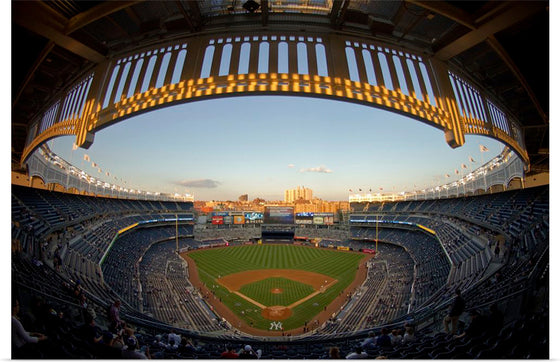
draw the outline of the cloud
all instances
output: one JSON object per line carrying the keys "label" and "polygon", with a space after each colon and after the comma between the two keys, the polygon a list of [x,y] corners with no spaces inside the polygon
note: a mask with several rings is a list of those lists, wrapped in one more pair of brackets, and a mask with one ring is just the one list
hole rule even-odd
{"label": "cloud", "polygon": [[288,168],[293,168],[296,166],[293,164],[288,164]]}
{"label": "cloud", "polygon": [[306,172],[325,173],[332,173],[333,171],[323,166],[320,166],[318,167],[303,168],[298,172],[302,173]]}
{"label": "cloud", "polygon": [[184,187],[197,188],[206,188],[210,189],[218,187],[218,184],[219,186],[221,182],[210,179],[196,179],[194,180],[186,180],[174,182],[176,184]]}

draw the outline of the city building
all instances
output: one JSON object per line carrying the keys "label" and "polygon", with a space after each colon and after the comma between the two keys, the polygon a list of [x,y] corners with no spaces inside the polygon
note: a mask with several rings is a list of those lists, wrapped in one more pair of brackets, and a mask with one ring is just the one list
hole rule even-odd
{"label": "city building", "polygon": [[298,200],[305,200],[309,201],[313,199],[313,194],[312,189],[299,186],[297,188],[293,189],[285,190],[284,196],[284,202],[292,203]]}

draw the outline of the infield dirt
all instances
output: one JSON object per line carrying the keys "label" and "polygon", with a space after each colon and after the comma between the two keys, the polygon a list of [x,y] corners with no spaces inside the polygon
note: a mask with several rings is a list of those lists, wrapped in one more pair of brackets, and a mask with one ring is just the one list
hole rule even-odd
{"label": "infield dirt", "polygon": [[[258,329],[239,321],[239,318],[235,314],[204,286],[199,277],[195,261],[188,256],[188,252],[180,254],[188,262],[189,279],[194,286],[198,289],[206,301],[217,314],[225,319],[237,329],[243,332],[254,335],[266,336],[298,335],[303,333],[303,327],[291,330],[287,330],[282,332]],[[310,322],[317,321],[319,327],[325,322],[346,303],[348,295],[352,295],[355,291],[365,280],[367,276],[366,262],[373,256],[365,255],[359,263],[355,278],[352,283],[345,288],[342,293],[335,298],[324,310],[310,320]],[[279,319],[285,316],[289,317],[290,313],[288,307],[271,307],[265,314],[271,318]],[[313,275],[323,276],[323,277],[312,286],[316,289],[320,291],[321,281],[324,286],[325,275],[304,271]],[[284,271],[294,277],[299,277],[302,271],[296,270],[283,269],[278,271]],[[253,270],[251,281],[258,281],[270,277],[269,273],[265,276],[256,276]],[[235,283],[235,287],[240,287],[248,282],[241,284]],[[303,282],[300,278],[292,278],[292,279]],[[333,279],[329,277],[328,283],[332,283]],[[230,276],[235,276],[246,272],[233,274]],[[284,275],[282,276],[286,278],[290,278]],[[227,288],[231,290],[232,286]]]}

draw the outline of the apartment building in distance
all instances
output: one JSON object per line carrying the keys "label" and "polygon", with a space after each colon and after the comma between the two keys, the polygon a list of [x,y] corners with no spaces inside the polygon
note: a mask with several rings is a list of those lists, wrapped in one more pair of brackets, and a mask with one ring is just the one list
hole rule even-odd
{"label": "apartment building in distance", "polygon": [[311,201],[313,198],[313,192],[310,188],[306,188],[301,186],[296,187],[298,188],[285,190],[284,195],[284,202],[291,203],[292,203],[298,200],[304,200]]}

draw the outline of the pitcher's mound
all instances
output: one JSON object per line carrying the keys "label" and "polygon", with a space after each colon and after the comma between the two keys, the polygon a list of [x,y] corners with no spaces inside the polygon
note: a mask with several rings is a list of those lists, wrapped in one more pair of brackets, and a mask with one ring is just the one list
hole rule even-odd
{"label": "pitcher's mound", "polygon": [[279,288],[273,288],[271,291],[271,293],[275,294],[279,294],[283,293],[283,289]]}
{"label": "pitcher's mound", "polygon": [[263,317],[267,319],[276,321],[277,320],[283,320],[289,318],[292,314],[290,309],[288,307],[282,306],[271,306],[263,309],[261,313]]}

